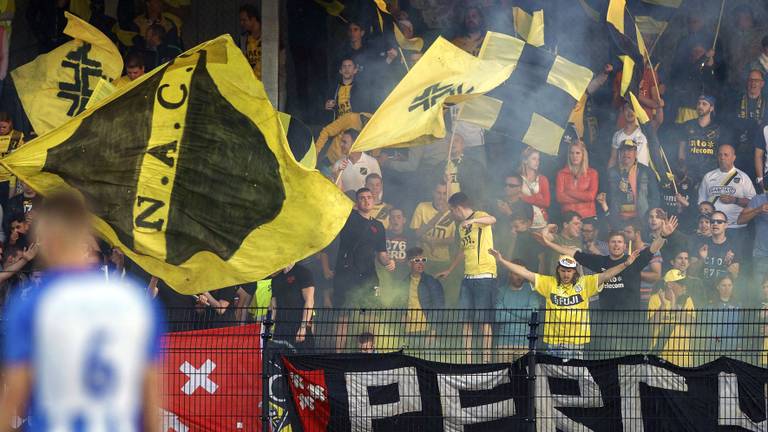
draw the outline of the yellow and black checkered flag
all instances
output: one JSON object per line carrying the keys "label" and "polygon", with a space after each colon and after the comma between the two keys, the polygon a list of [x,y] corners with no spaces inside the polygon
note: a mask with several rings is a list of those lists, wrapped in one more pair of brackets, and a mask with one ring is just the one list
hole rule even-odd
{"label": "yellow and black checkered flag", "polygon": [[461,119],[475,123],[508,136],[548,154],[557,154],[571,111],[584,93],[593,75],[589,69],[508,35],[488,32],[479,55],[481,59],[498,61],[503,64],[515,65],[514,71],[504,84],[480,97],[466,102],[461,114]]}
{"label": "yellow and black checkered flag", "polygon": [[191,294],[258,280],[327,246],[341,229],[351,209],[351,202],[329,181],[318,172],[301,166],[292,156],[284,132],[260,82],[252,74],[248,62],[229,36],[222,36],[198,46],[120,89],[58,128],[18,149],[0,162],[42,195],[63,187],[75,189],[84,196],[94,214],[94,225],[99,234],[122,250],[149,273],[164,280],[177,291]]}

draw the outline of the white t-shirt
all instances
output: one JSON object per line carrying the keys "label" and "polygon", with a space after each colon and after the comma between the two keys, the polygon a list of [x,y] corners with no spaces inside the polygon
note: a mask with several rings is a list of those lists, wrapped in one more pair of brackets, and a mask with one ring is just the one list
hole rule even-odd
{"label": "white t-shirt", "polygon": [[627,135],[623,129],[618,130],[614,135],[612,139],[612,147],[618,150],[625,140],[629,139],[634,140],[637,144],[637,161],[641,164],[648,166],[650,165],[650,156],[647,139],[639,127],[631,134]]}
{"label": "white t-shirt", "polygon": [[[699,188],[699,197],[698,202],[708,201],[712,202],[717,197],[721,195],[731,195],[737,198],[745,198],[750,199],[756,195],[752,181],[748,175],[734,167],[730,172],[724,172],[719,169],[713,170],[704,175]],[[740,225],[736,223],[743,208],[735,203],[731,204],[726,204],[718,199],[715,205],[715,209],[723,212],[728,216],[728,228],[741,228],[747,225]],[[724,184],[727,180],[735,171],[735,177],[726,185]]]}
{"label": "white t-shirt", "polygon": [[[365,186],[365,180],[367,176],[373,173],[381,174],[380,166],[376,159],[363,152],[359,160],[355,163],[350,163],[342,172],[339,184],[343,191],[353,190],[356,191]],[[334,166],[333,170],[336,171],[345,159],[339,159]]]}

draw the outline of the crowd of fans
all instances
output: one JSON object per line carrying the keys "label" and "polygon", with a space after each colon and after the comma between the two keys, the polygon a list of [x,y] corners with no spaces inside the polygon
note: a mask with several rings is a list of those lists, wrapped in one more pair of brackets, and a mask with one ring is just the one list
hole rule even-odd
{"label": "crowd of fans", "polygon": [[[737,340],[742,309],[768,309],[768,203],[766,196],[768,129],[766,75],[768,71],[768,28],[764,6],[727,8],[718,40],[697,8],[684,8],[686,32],[674,42],[674,62],[666,67],[646,63],[638,97],[651,122],[641,128],[631,105],[618,95],[622,75],[618,62],[601,67],[574,110],[557,156],[547,155],[458,119],[459,106],[446,107],[447,137],[423,139],[419,146],[371,152],[349,152],[373,112],[426,49],[402,49],[391,35],[376,28],[376,20],[367,18],[332,21],[347,34],[326,60],[337,73],[328,84],[324,103],[306,109],[312,118],[328,117],[317,128],[318,168],[356,203],[338,238],[323,251],[273,275],[266,280],[192,296],[178,294],[157,278],[143,273],[117,249],[93,244],[94,260],[102,263],[108,278],[128,274],[145,279],[149,290],[169,307],[172,328],[187,328],[189,321],[221,326],[256,319],[270,306],[278,322],[277,335],[300,348],[313,347],[313,308],[344,309],[331,332],[340,351],[349,345],[351,309],[374,308],[408,309],[404,332],[435,337],[441,309],[462,309],[463,342],[468,350],[476,343],[488,354],[494,346],[524,352],[528,343],[519,324],[527,322],[526,310],[546,307],[544,342],[551,353],[579,358],[590,341],[590,310],[637,311],[627,322],[653,325],[652,343],[661,354],[687,350],[684,340],[699,309],[727,310],[715,334]],[[148,0],[133,20],[107,18],[101,2],[92,0],[91,22],[115,40],[126,55],[126,74],[115,84],[123,85],[180,53],[183,48],[182,20],[160,0]],[[38,196],[21,182],[2,182],[3,238],[3,294],[15,289],[34,289],[36,274],[30,266],[37,248],[27,238]],[[443,34],[460,48],[476,56],[487,30],[515,34],[504,1],[459,4],[455,34]],[[239,9],[240,46],[258,78],[261,74],[261,23],[258,8],[246,4]],[[420,10],[401,1],[389,8],[404,38],[418,37],[424,21]],[[27,14],[44,50],[55,46],[61,31],[51,34],[50,16]],[[7,115],[1,115],[0,134],[23,139]],[[665,151],[667,166],[653,166],[656,139]],[[297,95],[306,94],[311,85],[297,82]],[[284,72],[286,46],[280,45],[280,65]],[[685,365],[687,358],[668,355],[672,361]],[[128,40],[122,30],[136,32]]]}

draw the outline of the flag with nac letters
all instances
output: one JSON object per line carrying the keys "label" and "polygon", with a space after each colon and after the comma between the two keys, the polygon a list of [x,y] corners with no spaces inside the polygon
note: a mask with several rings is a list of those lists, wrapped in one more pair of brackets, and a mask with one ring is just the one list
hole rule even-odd
{"label": "flag with nac letters", "polygon": [[327,246],[344,225],[352,204],[338,188],[316,171],[300,166],[291,153],[276,112],[269,102],[262,84],[250,72],[248,62],[229,36],[221,36],[196,47],[125,86],[65,124],[31,142],[0,161],[10,171],[43,195],[61,188],[73,188],[83,194],[93,213],[96,231],[151,274],[163,279],[178,292],[191,294],[258,280]]}
{"label": "flag with nac letters", "polygon": [[87,104],[99,79],[113,80],[119,77],[123,69],[123,60],[118,50],[110,39],[94,27],[76,16],[65,12],[67,23],[64,33],[74,38],[48,53],[40,55],[34,60],[12,71],[11,75],[25,111],[36,133],[41,135],[59,126],[86,109]]}
{"label": "flag with nac letters", "polygon": [[515,65],[504,66],[494,61],[483,60],[469,54],[440,37],[432,45],[395,88],[376,111],[363,129],[353,145],[351,151],[364,151],[386,147],[401,146],[425,135],[430,135],[440,138],[446,135],[443,113],[443,105],[448,102],[460,102],[489,91],[502,84],[510,75]]}

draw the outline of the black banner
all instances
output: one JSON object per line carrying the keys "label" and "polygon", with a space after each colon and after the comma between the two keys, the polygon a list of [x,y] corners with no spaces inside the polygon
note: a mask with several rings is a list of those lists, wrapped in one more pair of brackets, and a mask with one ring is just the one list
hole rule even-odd
{"label": "black banner", "polygon": [[559,358],[536,354],[534,374],[527,374],[529,361],[527,356],[513,363],[478,365],[434,363],[397,353],[284,357],[285,374],[294,404],[292,425],[305,431],[446,432],[537,431],[768,431],[766,416],[766,397],[768,370],[724,357],[698,368],[679,368],[653,356],[632,356],[603,361],[565,361]]}

